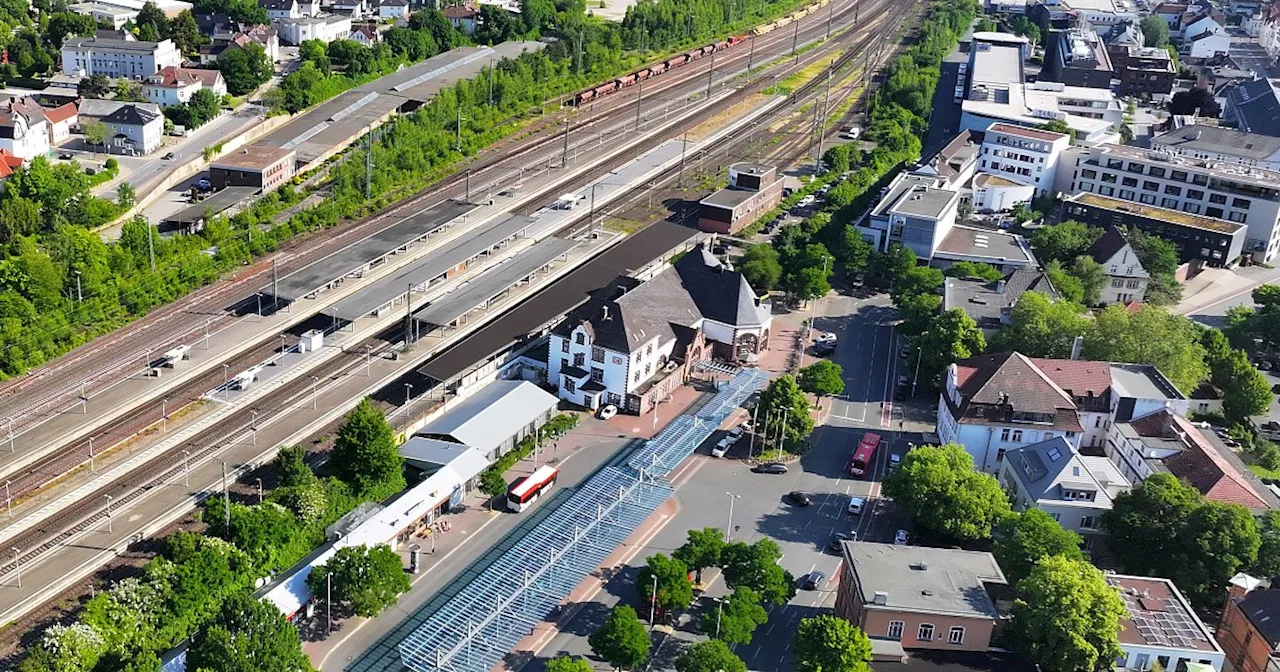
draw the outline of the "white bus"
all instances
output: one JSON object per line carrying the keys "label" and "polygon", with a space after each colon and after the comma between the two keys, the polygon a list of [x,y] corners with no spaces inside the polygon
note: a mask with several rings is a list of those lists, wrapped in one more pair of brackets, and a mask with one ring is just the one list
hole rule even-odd
{"label": "white bus", "polygon": [[552,466],[544,465],[535,470],[530,476],[517,479],[509,489],[507,496],[507,507],[514,512],[521,512],[528,508],[538,500],[544,491],[550,490],[555,484],[558,474],[558,470]]}

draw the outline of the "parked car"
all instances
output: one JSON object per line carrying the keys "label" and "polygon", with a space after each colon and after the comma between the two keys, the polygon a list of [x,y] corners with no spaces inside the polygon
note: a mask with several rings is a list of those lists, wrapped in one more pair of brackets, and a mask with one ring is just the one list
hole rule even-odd
{"label": "parked car", "polygon": [[848,533],[837,533],[833,535],[828,545],[828,549],[832,552],[837,553],[841,553],[843,541],[857,541],[857,534],[854,530]]}
{"label": "parked car", "polygon": [[817,337],[816,340],[817,343],[833,343],[837,342],[838,338],[835,333],[828,332],[824,332]]}
{"label": "parked car", "polygon": [[860,126],[847,126],[842,130],[841,135],[842,138],[851,140],[855,140],[859,139],[861,132]]}
{"label": "parked car", "polygon": [[900,528],[896,533],[894,539],[894,545],[905,545],[909,544],[910,538],[908,532]]}
{"label": "parked car", "polygon": [[172,152],[168,152],[161,157],[161,161],[167,161],[175,159],[175,154]]}
{"label": "parked car", "polygon": [[836,348],[836,342],[819,342],[814,345],[814,351],[817,356],[827,356],[833,354]]}
{"label": "parked car", "polygon": [[210,180],[202,178],[196,182],[196,187],[201,191],[208,191],[212,188],[212,184]]}
{"label": "parked car", "polygon": [[851,497],[846,511],[851,515],[860,515],[865,507],[865,500],[859,497]]}
{"label": "parked car", "polygon": [[737,441],[737,437],[730,434],[723,437],[711,451],[711,456],[719,458],[723,457],[727,452]]}
{"label": "parked car", "polygon": [[902,455],[894,453],[890,455],[890,459],[889,464],[891,470],[895,469],[899,467],[901,463]]}
{"label": "parked car", "polygon": [[607,420],[615,416],[618,411],[616,405],[611,404],[607,404],[600,408],[597,414],[598,418],[603,420]]}
{"label": "parked car", "polygon": [[802,584],[803,589],[808,590],[816,590],[824,583],[826,578],[823,572],[815,570],[807,575]]}
{"label": "parked car", "polygon": [[784,474],[788,473],[788,469],[785,464],[777,463],[764,463],[756,466],[751,470],[754,472],[764,474]]}
{"label": "parked car", "polygon": [[58,158],[62,160],[71,160],[75,157],[71,154],[65,152],[58,155]]}
{"label": "parked car", "polygon": [[812,504],[812,500],[806,493],[798,491],[794,491],[788,494],[788,499],[795,505],[801,507],[807,507]]}

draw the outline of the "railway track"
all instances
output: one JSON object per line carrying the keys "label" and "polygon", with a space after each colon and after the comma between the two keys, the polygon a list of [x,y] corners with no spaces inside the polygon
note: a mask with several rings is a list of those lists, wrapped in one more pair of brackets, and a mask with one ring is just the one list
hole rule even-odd
{"label": "railway track", "polygon": [[[186,442],[183,448],[175,449],[158,456],[121,478],[102,486],[38,525],[19,533],[10,539],[12,545],[22,550],[18,557],[0,566],[0,576],[10,573],[18,566],[38,561],[51,551],[69,542],[84,532],[104,525],[110,518],[108,507],[118,508],[134,501],[158,487],[181,479],[188,464],[212,458],[226,447],[246,440],[256,419],[257,427],[275,420],[315,393],[308,378],[300,378],[284,385],[251,408],[239,408],[216,426]],[[348,347],[348,353],[319,366],[313,373],[323,381],[342,380],[365,365],[364,345],[371,345],[373,356],[385,352],[399,339],[402,329],[397,327],[384,331],[375,338]],[[853,53],[886,39],[895,31],[884,31],[855,41],[855,49],[829,67],[838,69],[853,61]],[[826,80],[818,76],[795,91],[792,96],[793,106],[819,95]],[[807,145],[802,133],[794,133],[795,137],[785,142],[773,153],[799,156]],[[203,384],[184,387],[185,398],[196,399],[216,381],[217,374],[202,377]],[[273,343],[253,349],[241,357],[246,362],[259,361],[275,347]],[[689,128],[715,115],[715,109],[709,108],[686,119]],[[732,144],[724,146],[718,153],[728,153],[751,143],[744,134],[739,134]],[[744,88],[743,95],[764,89],[769,80],[760,79]],[[52,469],[33,470],[36,474],[61,473],[58,468],[71,463],[51,463]],[[907,16],[901,9],[883,16]],[[138,422],[155,424],[143,416]],[[675,179],[673,170],[663,180]],[[393,209],[381,214],[388,217]],[[821,52],[812,56],[821,59]],[[892,0],[881,0],[880,5]]]}
{"label": "railway track", "polygon": [[[0,383],[0,421],[18,433],[79,402],[81,393],[90,398],[105,392],[120,379],[144,369],[146,356],[213,334],[235,319],[228,307],[249,298],[269,280],[274,263],[277,274],[284,275],[333,252],[385,224],[387,220],[444,198],[464,195],[467,180],[499,182],[511,175],[509,165],[561,141],[562,117],[573,116],[571,132],[630,110],[639,94],[650,100],[704,77],[709,69],[730,70],[749,65],[758,56],[765,59],[771,49],[817,38],[832,21],[858,14],[858,0],[835,1],[828,12],[820,12],[796,23],[797,31],[774,31],[751,39],[710,59],[701,59],[647,81],[635,99],[625,92],[603,97],[586,106],[552,114],[547,121],[535,124],[528,138],[497,144],[430,189],[359,220],[348,220],[328,230],[286,243],[276,253],[261,260],[231,278],[200,289],[177,302],[161,307],[146,317],[99,338],[28,374]],[[804,63],[814,56],[810,53],[801,57]],[[569,100],[573,94],[567,94],[558,100]]]}

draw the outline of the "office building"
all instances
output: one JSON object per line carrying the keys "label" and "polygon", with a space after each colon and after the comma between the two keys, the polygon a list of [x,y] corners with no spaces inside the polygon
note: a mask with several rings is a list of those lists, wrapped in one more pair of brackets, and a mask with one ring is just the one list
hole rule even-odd
{"label": "office building", "polygon": [[1072,27],[1062,31],[1054,31],[1047,42],[1047,52],[1045,56],[1045,67],[1040,79],[1075,86],[1108,89],[1115,70],[1102,38],[1090,27]]}
{"label": "office building", "polygon": [[180,67],[182,59],[181,53],[171,40],[167,39],[156,42],[151,42],[74,37],[66,40],[62,47],[62,71],[69,75],[84,77],[100,74],[110,77],[142,80],[167,67]]}
{"label": "office building", "polygon": [[293,178],[296,155],[295,150],[278,148],[258,144],[254,144],[234,151],[215,159],[210,165],[210,180],[216,189],[221,189],[231,186],[243,186],[259,188],[265,193]]}
{"label": "office building", "polygon": [[1116,74],[1120,81],[1119,92],[1122,96],[1143,96],[1168,95],[1172,92],[1177,72],[1169,53],[1166,49],[1129,46],[1125,49],[1121,58],[1113,58]]}
{"label": "office building", "polygon": [[753,222],[761,215],[777,206],[782,200],[783,185],[777,174],[776,167],[750,163],[737,163],[729,166],[729,185],[700,200],[698,225],[700,230],[732,235]]}
{"label": "office building", "polygon": [[1000,123],[995,123],[985,130],[977,172],[995,175],[1034,188],[1036,196],[1051,195],[1053,191],[1059,155],[1070,145],[1070,135]]}

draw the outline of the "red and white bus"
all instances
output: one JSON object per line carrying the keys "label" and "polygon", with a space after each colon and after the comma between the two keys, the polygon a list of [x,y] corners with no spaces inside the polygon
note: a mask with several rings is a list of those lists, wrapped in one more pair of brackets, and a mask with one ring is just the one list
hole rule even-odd
{"label": "red and white bus", "polygon": [[538,500],[543,493],[553,487],[558,477],[558,471],[555,467],[544,465],[535,470],[530,476],[517,479],[509,489],[507,496],[507,507],[514,512],[522,512]]}
{"label": "red and white bus", "polygon": [[874,457],[875,453],[881,442],[881,436],[872,432],[867,432],[862,438],[851,459],[849,466],[849,473],[854,476],[869,477],[871,470],[870,466]]}

